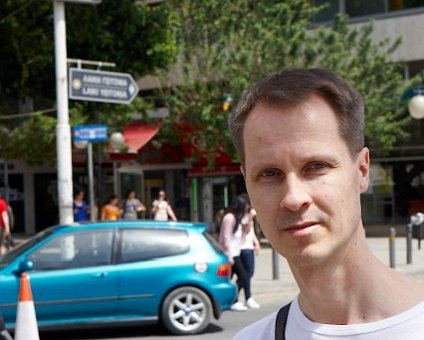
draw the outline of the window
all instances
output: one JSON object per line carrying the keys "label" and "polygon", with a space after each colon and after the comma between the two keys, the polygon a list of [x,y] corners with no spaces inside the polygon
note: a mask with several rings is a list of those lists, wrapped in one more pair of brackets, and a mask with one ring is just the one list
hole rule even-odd
{"label": "window", "polygon": [[384,13],[387,12],[386,4],[386,0],[375,0],[371,1],[367,0],[354,0],[352,1],[346,1],[346,13],[348,13],[350,17],[364,16],[368,16],[380,13]]}
{"label": "window", "polygon": [[89,231],[80,231],[62,235],[48,242],[28,257],[29,260],[33,262],[34,270],[53,270],[88,267],[102,265],[106,265],[111,263],[113,236],[113,229],[100,229]]}
{"label": "window", "polygon": [[120,256],[119,255],[120,262],[125,263],[141,261],[157,258],[171,256],[186,253],[189,249],[189,240],[187,232],[180,230],[152,229],[127,229],[122,230]]}
{"label": "window", "polygon": [[315,17],[315,21],[318,22],[333,20],[334,16],[338,13],[340,12],[339,4],[339,0],[314,0],[313,3],[316,6],[321,6],[325,5],[325,7],[318,12]]}
{"label": "window", "polygon": [[378,14],[382,14],[390,12],[424,7],[423,0],[346,0],[311,0],[311,4],[315,6],[325,6],[315,17],[315,22],[320,22],[332,20],[337,13],[342,13],[347,14],[350,18],[365,16],[372,16]]}

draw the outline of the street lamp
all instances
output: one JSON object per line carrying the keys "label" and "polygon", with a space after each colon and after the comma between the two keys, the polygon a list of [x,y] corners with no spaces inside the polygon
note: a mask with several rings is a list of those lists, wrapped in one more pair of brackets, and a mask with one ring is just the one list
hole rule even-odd
{"label": "street lamp", "polygon": [[125,140],[123,134],[120,132],[116,132],[112,133],[109,141],[111,146],[114,151],[119,151],[125,144]]}
{"label": "street lamp", "polygon": [[424,95],[421,93],[424,93],[424,89],[423,92],[413,96],[409,102],[408,104],[408,108],[411,116],[416,119],[420,119],[424,118]]}
{"label": "street lamp", "polygon": [[[112,148],[114,152],[120,152],[120,151],[125,145],[125,139],[122,133],[120,132],[115,132],[111,134],[109,141],[109,143]],[[113,168],[114,188],[114,194],[118,196],[118,188],[117,184],[119,179],[118,178],[117,163],[114,159],[113,164]]]}

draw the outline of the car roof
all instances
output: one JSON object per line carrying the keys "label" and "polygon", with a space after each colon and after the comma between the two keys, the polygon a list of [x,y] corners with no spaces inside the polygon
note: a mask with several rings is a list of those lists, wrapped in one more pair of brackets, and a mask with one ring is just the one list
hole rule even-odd
{"label": "car roof", "polygon": [[119,220],[115,221],[107,221],[85,222],[81,222],[65,225],[58,225],[47,228],[53,231],[57,231],[61,229],[76,228],[87,229],[95,229],[104,227],[121,228],[143,228],[178,229],[188,229],[195,230],[199,232],[202,232],[207,229],[208,225],[206,223],[192,222],[176,222],[166,221],[142,220],[129,221],[127,220]]}

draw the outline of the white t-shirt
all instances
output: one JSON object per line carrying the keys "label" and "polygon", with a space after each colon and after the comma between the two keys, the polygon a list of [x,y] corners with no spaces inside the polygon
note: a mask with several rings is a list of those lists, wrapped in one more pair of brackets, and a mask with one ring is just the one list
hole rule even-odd
{"label": "white t-shirt", "polygon": [[[296,298],[291,305],[288,317],[286,329],[286,340],[325,340],[329,339],[346,340],[424,340],[424,301],[413,307],[397,315],[378,321],[368,323],[347,325],[332,325],[316,323],[308,319],[299,308],[298,299]],[[275,312],[254,323],[237,333],[233,340],[275,340],[275,326],[276,312]]]}
{"label": "white t-shirt", "polygon": [[242,228],[240,223],[237,227],[237,231],[233,232],[233,229],[236,222],[236,217],[231,213],[227,213],[223,218],[221,225],[221,228],[219,238],[219,243],[223,248],[226,254],[230,260],[237,256],[241,256],[240,255],[241,248],[240,248],[242,237]]}
{"label": "white t-shirt", "polygon": [[254,250],[254,229],[255,228],[251,227],[248,233],[242,236],[241,239],[241,246],[240,246],[242,250],[245,249]]}
{"label": "white t-shirt", "polygon": [[169,202],[161,200],[163,201],[155,201],[154,204],[157,204],[157,209],[155,214],[154,215],[154,220],[159,221],[168,221],[168,203]]}

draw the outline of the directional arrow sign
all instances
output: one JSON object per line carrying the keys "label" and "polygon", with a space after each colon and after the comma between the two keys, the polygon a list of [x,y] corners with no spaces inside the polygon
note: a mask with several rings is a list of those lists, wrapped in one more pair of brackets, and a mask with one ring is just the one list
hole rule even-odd
{"label": "directional arrow sign", "polygon": [[69,68],[69,99],[102,102],[124,104],[129,104],[135,97],[139,90],[138,86],[130,74],[73,68]]}

